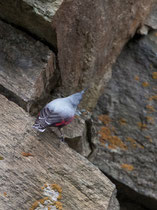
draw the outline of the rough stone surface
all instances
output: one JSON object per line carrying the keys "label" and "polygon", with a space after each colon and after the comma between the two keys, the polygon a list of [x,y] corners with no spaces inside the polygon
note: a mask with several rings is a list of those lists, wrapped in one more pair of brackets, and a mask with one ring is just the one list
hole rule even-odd
{"label": "rough stone surface", "polygon": [[7,1],[0,0],[0,17],[9,22],[17,25],[29,31],[33,34],[37,35],[41,39],[45,40],[51,44],[56,47],[56,37],[55,32],[51,26],[51,20],[52,18],[55,14],[61,4],[63,0],[19,0],[5,0]]}
{"label": "rough stone surface", "polygon": [[61,91],[68,94],[73,92],[74,89],[85,87],[90,85],[90,88],[88,92],[88,96],[84,100],[84,107],[92,109],[95,105],[102,89],[110,77],[110,68],[122,48],[126,42],[135,32],[138,26],[141,24],[148,14],[152,5],[155,0],[146,1],[148,0],[111,1],[98,0],[98,1],[85,0],[74,1],[71,0],[63,2],[52,20],[52,26],[56,31],[58,51],[58,58],[61,75]]}
{"label": "rough stone surface", "polygon": [[103,171],[110,176],[132,189],[134,192],[127,194],[137,200],[138,194],[142,197],[138,201],[150,209],[156,209],[157,203],[157,184],[156,180],[157,174],[157,131],[157,94],[156,96],[157,88],[157,31],[153,31],[148,36],[134,38],[124,49],[113,68],[113,73],[112,78],[100,99],[94,114],[95,124],[95,131],[99,133],[99,138],[93,135],[93,143],[98,146],[97,153],[92,156],[92,161]]}
{"label": "rough stone surface", "polygon": [[[61,209],[62,204],[64,210],[85,210],[89,209],[94,210],[108,210],[112,197],[115,193],[115,186],[93,165],[86,159],[66,146],[63,142],[58,149],[58,139],[49,131],[42,133],[38,133],[31,128],[34,120],[21,108],[12,102],[7,100],[4,96],[0,96],[0,114],[1,118],[0,125],[0,180],[0,209],[7,210],[11,210],[40,209],[44,210],[44,206],[51,202],[49,197],[53,197],[53,201],[57,200],[58,201],[52,203],[52,209]],[[114,197],[116,207],[117,202]],[[56,199],[61,199],[60,202]],[[50,186],[52,183],[52,189]]]}
{"label": "rough stone surface", "polygon": [[88,137],[87,128],[85,120],[80,117],[75,117],[75,118],[72,123],[67,126],[63,128],[65,136],[65,140],[69,146],[77,151],[77,152],[86,157],[91,153],[91,149],[88,141]]}
{"label": "rough stone surface", "polygon": [[59,68],[61,75],[61,79],[58,85],[61,88],[54,90],[58,93],[62,93],[64,95],[68,95],[85,87],[90,86],[87,96],[83,101],[82,105],[90,110],[95,106],[103,88],[111,77],[111,67],[122,48],[128,39],[133,36],[136,30],[143,22],[150,10],[153,3],[157,0],[147,0],[109,1],[100,0],[96,1],[86,0],[87,1],[81,0],[76,1],[70,0],[21,0],[5,0],[7,1],[0,0],[0,17],[7,21],[19,26],[36,35],[49,43],[55,47],[56,52],[58,51],[57,57]]}
{"label": "rough stone surface", "polygon": [[147,35],[152,29],[155,30],[157,29],[157,2],[154,2],[152,9],[148,16],[145,20],[141,26],[138,30],[138,33],[142,35]]}
{"label": "rough stone surface", "polygon": [[144,24],[148,26],[152,29],[157,29],[157,1],[153,6],[152,10],[149,15],[147,19],[145,20]]}
{"label": "rough stone surface", "polygon": [[54,80],[55,62],[55,57],[51,50],[47,47],[38,41],[37,41],[28,35],[14,28],[8,24],[4,23],[0,21],[0,74],[0,91],[11,98],[23,107],[28,110],[30,109],[31,105],[47,95],[50,90],[54,87],[56,78]]}

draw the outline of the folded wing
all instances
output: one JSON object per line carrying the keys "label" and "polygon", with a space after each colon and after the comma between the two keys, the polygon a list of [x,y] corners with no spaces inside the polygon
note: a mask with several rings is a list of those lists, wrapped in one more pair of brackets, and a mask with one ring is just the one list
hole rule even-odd
{"label": "folded wing", "polygon": [[57,126],[56,124],[60,124],[60,123],[64,122],[64,120],[62,116],[60,114],[50,110],[49,109],[48,107],[44,107],[39,114],[36,120],[34,125],[32,126],[41,132],[43,132],[44,131],[46,127]]}

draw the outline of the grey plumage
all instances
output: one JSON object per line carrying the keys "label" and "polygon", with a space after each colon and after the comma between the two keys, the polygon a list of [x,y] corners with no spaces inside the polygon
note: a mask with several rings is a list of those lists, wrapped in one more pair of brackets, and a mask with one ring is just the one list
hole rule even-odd
{"label": "grey plumage", "polygon": [[44,132],[47,127],[58,127],[59,129],[64,126],[70,123],[74,117],[75,113],[76,113],[77,107],[81,100],[84,93],[85,93],[86,89],[82,91],[77,93],[76,93],[64,98],[59,98],[52,101],[45,106],[40,112],[33,126],[35,128],[39,131],[42,132]]}

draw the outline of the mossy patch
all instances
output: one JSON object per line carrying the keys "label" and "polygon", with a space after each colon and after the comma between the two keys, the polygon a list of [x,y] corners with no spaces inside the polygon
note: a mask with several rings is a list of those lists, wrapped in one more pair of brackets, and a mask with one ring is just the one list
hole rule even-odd
{"label": "mossy patch", "polygon": [[0,155],[0,160],[4,160],[5,159],[1,156]]}

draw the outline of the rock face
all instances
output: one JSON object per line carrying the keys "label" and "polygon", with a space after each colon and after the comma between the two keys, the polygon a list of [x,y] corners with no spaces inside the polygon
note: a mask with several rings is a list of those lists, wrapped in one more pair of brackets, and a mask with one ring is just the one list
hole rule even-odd
{"label": "rock face", "polygon": [[144,199],[139,199],[141,203],[150,209],[156,209],[157,203],[157,184],[156,180],[157,174],[157,141],[157,106],[156,102],[157,98],[156,92],[157,88],[157,31],[153,31],[149,35],[132,40],[134,41],[129,42],[122,52],[113,68],[113,73],[112,78],[100,99],[96,108],[94,116],[95,119],[99,118],[99,123],[95,120],[96,128],[99,134],[99,141],[97,137],[93,138],[94,143],[97,139],[98,148],[97,153],[93,158],[93,163],[97,165],[105,173],[132,189],[131,196],[138,200],[138,196],[144,195]]}
{"label": "rock face", "polygon": [[155,4],[154,5],[152,9],[152,10],[147,18],[144,22],[144,24],[152,29],[157,29],[157,3]]}
{"label": "rock face", "polygon": [[82,155],[86,157],[91,153],[91,150],[90,145],[88,139],[88,129],[86,123],[86,122],[83,118],[79,117],[75,117],[75,118],[72,123],[62,129],[64,129],[65,142],[66,141],[68,145]]}
{"label": "rock face", "polygon": [[0,17],[8,22],[12,23],[19,26],[23,28],[42,39],[48,42],[54,46],[55,48],[56,46],[56,37],[55,32],[51,26],[51,20],[52,18],[55,14],[61,4],[63,0],[19,0],[5,0],[7,1],[0,0]]}
{"label": "rock face", "polygon": [[85,210],[89,209],[94,210],[111,210],[110,205],[113,205],[116,210],[119,209],[117,201],[115,197],[115,186],[93,165],[89,161],[70,149],[65,144],[61,144],[58,148],[58,140],[49,130],[44,133],[36,133],[31,127],[34,120],[21,108],[12,102],[7,100],[4,96],[0,96],[0,113],[1,117],[0,126],[0,180],[0,209],[7,210],[13,210],[18,209],[23,210],[28,209],[33,210],[37,209],[44,210],[46,207],[50,209],[60,209],[71,210]]}
{"label": "rock face", "polygon": [[143,25],[139,28],[138,32],[143,35],[147,35],[149,32],[150,31],[153,29],[153,30],[157,30],[157,4],[156,2],[153,6],[153,7],[150,13],[143,23]]}
{"label": "rock face", "polygon": [[60,91],[70,93],[79,86],[81,88],[90,85],[88,96],[84,100],[84,106],[92,109],[95,105],[102,89],[110,77],[110,68],[122,48],[126,42],[135,32],[137,28],[145,18],[149,12],[154,1],[153,0],[149,1],[143,0],[138,1],[134,0],[124,1],[107,1],[101,0],[97,1],[85,0],[73,1],[63,1],[59,9],[52,20],[52,26],[56,31],[58,51],[58,58],[61,75],[62,85]]}
{"label": "rock face", "polygon": [[29,110],[33,104],[45,97],[48,93],[55,85],[57,78],[54,79],[55,63],[55,57],[52,51],[47,47],[40,42],[34,39],[28,35],[14,28],[8,24],[4,23],[0,20],[0,49],[1,47],[0,56],[0,91],[14,100],[14,101],[27,110]]}
{"label": "rock face", "polygon": [[101,91],[111,76],[111,66],[122,48],[128,39],[133,36],[136,30],[146,17],[150,10],[155,0],[147,0],[111,1],[98,0],[100,1],[82,0],[75,1],[71,0],[21,0],[22,1],[8,0],[4,1],[0,0],[0,17],[7,21],[23,28],[50,44],[54,46],[56,52],[58,51],[57,57],[59,69],[61,75],[58,92],[67,95],[72,93],[79,89],[90,86],[87,96],[82,105],[90,110],[95,107],[97,100],[100,95]]}

